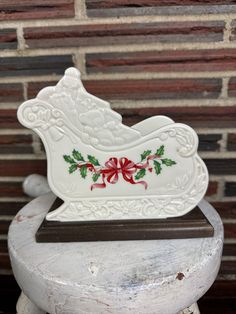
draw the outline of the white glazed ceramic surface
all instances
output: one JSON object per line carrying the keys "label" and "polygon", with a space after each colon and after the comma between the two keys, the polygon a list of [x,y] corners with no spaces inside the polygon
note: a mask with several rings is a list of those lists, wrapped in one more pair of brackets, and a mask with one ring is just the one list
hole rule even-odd
{"label": "white glazed ceramic surface", "polygon": [[194,130],[185,124],[175,123],[166,116],[155,116],[145,120],[131,127],[123,126],[121,116],[110,108],[110,104],[86,92],[82,84],[79,71],[74,68],[68,68],[64,76],[55,87],[47,87],[40,91],[36,98],[25,102],[18,109],[18,119],[23,125],[34,130],[41,138],[45,146],[48,163],[48,179],[50,187],[55,194],[65,201],[63,205],[46,216],[48,220],[70,221],[91,220],[153,218],[160,218],[180,216],[186,213],[195,207],[205,194],[208,183],[208,173],[205,165],[197,154],[198,138]]}

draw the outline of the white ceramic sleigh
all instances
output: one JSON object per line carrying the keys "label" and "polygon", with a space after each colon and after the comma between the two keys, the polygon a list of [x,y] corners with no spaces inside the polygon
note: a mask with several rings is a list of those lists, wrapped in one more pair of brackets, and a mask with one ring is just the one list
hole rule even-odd
{"label": "white ceramic sleigh", "polygon": [[41,138],[45,146],[48,164],[48,181],[53,192],[64,201],[63,205],[46,216],[48,220],[70,221],[91,220],[162,218],[168,217],[181,216],[193,209],[203,197],[206,191],[208,183],[208,173],[205,165],[197,154],[198,138],[193,129],[186,125],[179,123],[174,123],[170,118],[163,116],[155,116],[145,120],[131,127],[123,126],[121,116],[110,108],[110,104],[86,92],[82,84],[79,71],[74,68],[69,68],[56,86],[42,89],[35,99],[26,101],[18,109],[18,119],[23,125],[34,130]]}

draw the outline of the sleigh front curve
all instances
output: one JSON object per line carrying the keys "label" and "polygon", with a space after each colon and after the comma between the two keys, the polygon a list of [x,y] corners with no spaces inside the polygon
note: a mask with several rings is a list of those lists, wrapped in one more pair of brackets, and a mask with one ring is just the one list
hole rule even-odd
{"label": "sleigh front curve", "polygon": [[79,71],[74,68],[69,68],[56,86],[43,89],[36,98],[25,102],[19,107],[18,118],[23,125],[36,131],[44,142],[48,161],[48,178],[49,184],[54,193],[64,201],[63,205],[46,216],[48,220],[68,221],[151,218],[163,218],[183,215],[195,207],[205,194],[208,183],[208,173],[205,165],[197,153],[198,143],[198,138],[194,130],[185,124],[177,123],[165,116],[158,116],[147,119],[131,127],[124,126],[120,115],[111,109],[109,103],[87,93],[82,84]]}

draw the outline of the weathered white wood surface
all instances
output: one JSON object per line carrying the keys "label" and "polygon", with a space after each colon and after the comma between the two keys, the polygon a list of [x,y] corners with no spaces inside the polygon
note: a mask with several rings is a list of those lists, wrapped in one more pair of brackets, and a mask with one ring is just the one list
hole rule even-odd
{"label": "weathered white wood surface", "polygon": [[194,304],[187,308],[179,312],[178,314],[200,314],[200,313],[197,303],[194,303]]}
{"label": "weathered white wood surface", "polygon": [[51,192],[51,190],[48,184],[47,179],[47,178],[41,175],[37,174],[32,174],[28,176],[24,179],[23,186],[24,193],[32,197],[37,197],[46,193]]}
{"label": "weathered white wood surface", "polygon": [[18,300],[16,308],[17,314],[45,314],[47,313],[41,310],[34,304],[29,300],[27,296],[25,296],[23,292],[22,292]]}
{"label": "weathered white wood surface", "polygon": [[41,309],[50,313],[65,314],[86,313],[103,314],[107,313],[122,314],[131,313],[154,314],[174,314],[196,302],[208,289],[215,279],[220,265],[223,241],[223,230],[220,218],[214,209],[205,201],[200,202],[200,207],[214,226],[215,234],[213,238],[198,239],[109,242],[73,243],[36,243],[34,237],[36,231],[53,201],[55,196],[50,193],[39,197],[27,205],[18,213],[9,229],[9,250],[14,274],[25,295]]}

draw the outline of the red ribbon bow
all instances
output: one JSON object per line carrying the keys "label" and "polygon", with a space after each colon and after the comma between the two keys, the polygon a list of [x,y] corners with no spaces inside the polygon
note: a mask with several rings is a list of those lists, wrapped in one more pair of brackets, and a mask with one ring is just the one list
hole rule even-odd
{"label": "red ribbon bow", "polygon": [[106,178],[108,183],[114,184],[118,181],[119,175],[119,173],[121,173],[125,181],[126,181],[132,184],[140,184],[144,185],[145,189],[147,189],[147,184],[145,181],[141,181],[135,182],[133,178],[133,175],[136,171],[136,169],[140,169],[141,167],[135,164],[133,161],[129,160],[125,157],[120,158],[112,157],[105,163],[106,169],[103,169],[99,172],[103,175],[102,176],[103,183],[99,183],[91,185],[91,191],[95,188],[104,188],[106,187],[105,180]]}

